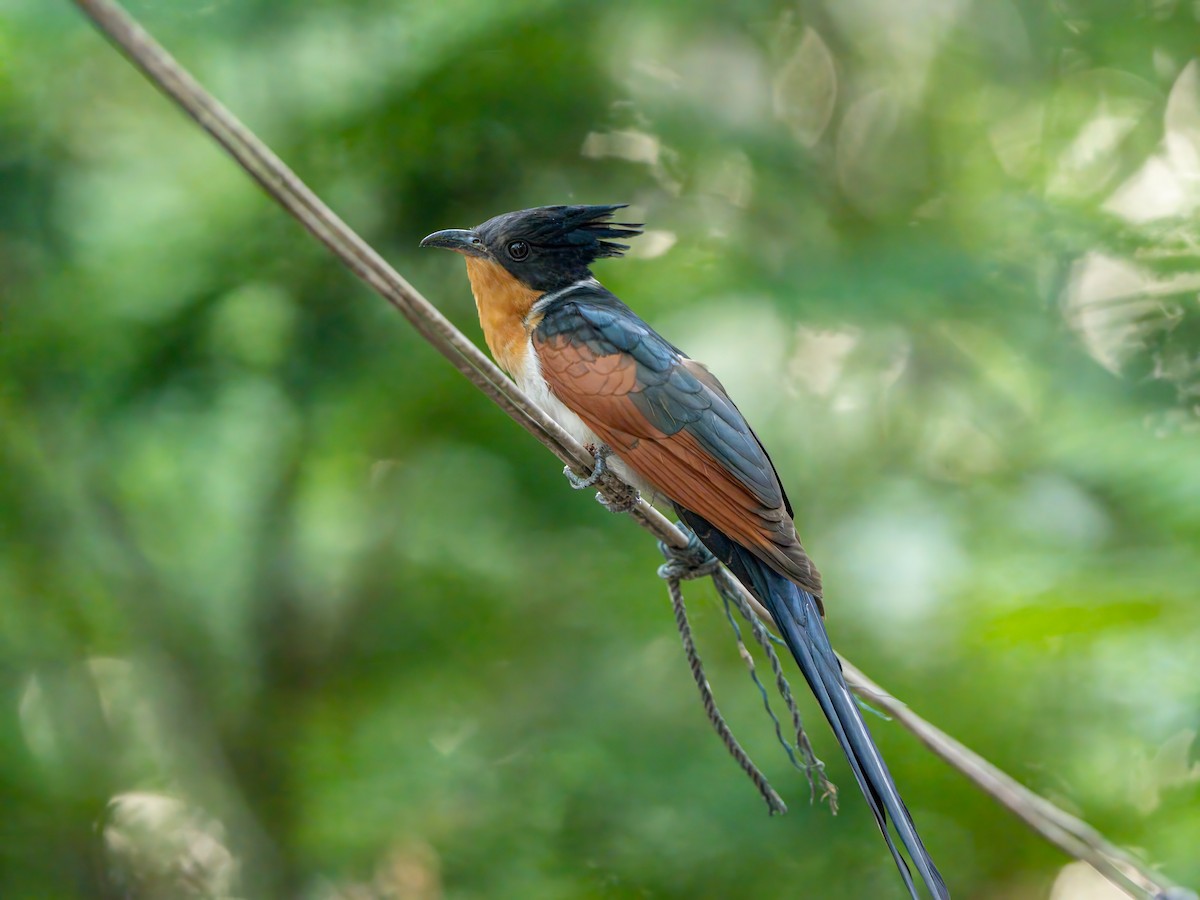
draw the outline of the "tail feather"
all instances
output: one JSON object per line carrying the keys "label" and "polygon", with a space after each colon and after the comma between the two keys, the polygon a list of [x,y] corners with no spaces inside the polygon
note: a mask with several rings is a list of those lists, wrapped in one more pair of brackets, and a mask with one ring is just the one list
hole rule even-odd
{"label": "tail feather", "polygon": [[685,522],[703,542],[766,607],[772,615],[843,750],[912,897],[919,898],[911,873],[888,828],[889,817],[928,891],[937,900],[950,900],[948,889],[924,845],[843,676],[841,666],[825,630],[816,598],[777,573],[697,515],[677,507]]}
{"label": "tail feather", "polygon": [[834,654],[812,595],[771,572],[772,590],[762,599],[776,621],[804,676],[813,691],[847,758],[911,895],[918,897],[909,869],[894,843],[887,824],[889,818],[930,893],[939,900],[949,897],[948,889],[923,843],[882,757],[871,737],[861,713],[842,675],[840,664]]}

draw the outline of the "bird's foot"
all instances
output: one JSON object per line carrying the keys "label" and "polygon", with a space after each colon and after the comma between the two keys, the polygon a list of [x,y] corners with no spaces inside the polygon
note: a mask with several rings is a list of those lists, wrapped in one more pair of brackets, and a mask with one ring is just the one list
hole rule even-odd
{"label": "bird's foot", "polygon": [[580,490],[592,487],[602,482],[607,491],[597,492],[596,499],[612,513],[631,512],[637,505],[641,496],[636,489],[626,484],[614,474],[608,465],[607,458],[615,452],[606,444],[593,445],[589,444],[586,448],[593,454],[594,464],[592,472],[586,476],[576,476],[569,467],[564,467],[563,473],[574,490]]}
{"label": "bird's foot", "polygon": [[612,497],[607,496],[602,492],[597,492],[596,500],[610,512],[615,514],[632,512],[638,505],[641,498],[638,490],[615,477],[611,481]]}
{"label": "bird's foot", "polygon": [[681,521],[676,521],[675,525],[687,538],[687,544],[681,548],[674,547],[661,540],[658,543],[658,548],[667,561],[657,569],[659,577],[664,579],[689,580],[713,575],[719,568],[719,562],[703,543],[697,535]]}
{"label": "bird's foot", "polygon": [[594,463],[592,472],[587,476],[576,476],[569,467],[564,467],[563,473],[574,490],[581,490],[595,485],[608,469],[607,462],[607,457],[613,454],[612,449],[606,444],[593,445],[589,444],[584,448],[592,452]]}

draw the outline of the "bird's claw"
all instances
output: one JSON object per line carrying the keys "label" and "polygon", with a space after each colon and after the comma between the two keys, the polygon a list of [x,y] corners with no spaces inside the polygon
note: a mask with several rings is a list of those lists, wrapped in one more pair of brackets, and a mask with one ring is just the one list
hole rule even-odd
{"label": "bird's claw", "polygon": [[638,505],[641,498],[638,490],[614,479],[615,484],[620,488],[620,492],[611,499],[602,492],[597,492],[596,500],[610,512],[615,514],[632,512]]}
{"label": "bird's claw", "polygon": [[[597,491],[596,500],[612,513],[631,512],[639,504],[640,494],[636,489],[614,476],[605,481],[606,491]],[[595,486],[611,471],[606,459],[613,454],[613,450],[606,444],[594,445],[590,444],[586,447],[593,454],[594,463],[592,472],[586,476],[578,476],[568,467],[564,467],[563,473],[573,489],[580,490]]]}
{"label": "bird's claw", "polygon": [[581,490],[594,486],[608,469],[606,459],[614,452],[607,444],[593,445],[589,444],[587,448],[593,453],[594,464],[592,472],[587,476],[576,476],[569,467],[564,467],[563,473],[574,490]]}

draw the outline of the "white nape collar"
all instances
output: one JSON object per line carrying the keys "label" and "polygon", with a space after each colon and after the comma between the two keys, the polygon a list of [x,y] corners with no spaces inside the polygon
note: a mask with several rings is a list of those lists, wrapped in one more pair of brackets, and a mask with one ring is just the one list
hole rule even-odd
{"label": "white nape collar", "polygon": [[589,276],[557,290],[543,294],[530,308],[527,318],[537,315],[543,312],[548,305],[575,290],[584,287],[602,287],[594,276]]}

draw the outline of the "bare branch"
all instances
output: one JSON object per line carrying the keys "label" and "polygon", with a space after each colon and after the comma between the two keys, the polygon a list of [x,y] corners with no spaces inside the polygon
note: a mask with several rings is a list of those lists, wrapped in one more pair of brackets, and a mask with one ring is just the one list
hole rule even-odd
{"label": "bare branch", "polygon": [[[323,203],[288,167],[181,67],[122,7],[110,0],[72,0],[145,75],[217,141],[282,207],[323,243],[354,273],[401,313],[426,340],[491,399],[578,475],[591,473],[593,456],[539,409],[483,353]],[[847,679],[856,692],[885,709],[935,753],[1061,850],[1092,865],[1099,873],[1133,897],[1152,898],[1193,896],[1103,839],[1094,829],[1026,788],[917,715],[852,666],[844,662]],[[641,500],[631,514],[641,526],[672,547],[684,548],[686,537],[650,505]],[[602,495],[618,503],[627,496],[627,486],[608,473],[597,483]],[[746,594],[747,601],[766,622],[771,617],[755,599]]]}
{"label": "bare branch", "polygon": [[982,757],[916,714],[846,660],[842,659],[844,673],[855,692],[872,704],[879,707],[910,731],[937,756],[955,768],[1048,841],[1091,866],[1107,879],[1134,897],[1187,897],[1191,892],[1179,892],[1176,886],[1148,868],[1145,864],[1110,843],[1093,828],[1022,785]]}
{"label": "bare branch", "polygon": [[[514,385],[503,372],[307,187],[281,160],[187,72],[120,5],[102,0],[76,0],[77,4],[145,75],[205,130],[295,219],[330,249],[354,273],[409,320],[418,333],[499,406],[578,475],[591,473],[593,457]],[[660,539],[680,548],[686,546],[686,538],[664,517],[643,501],[631,512]],[[600,491],[615,501],[626,495],[627,488],[611,474],[599,482]]]}

